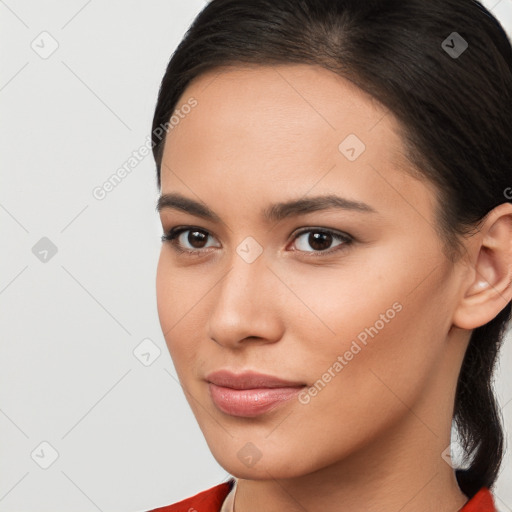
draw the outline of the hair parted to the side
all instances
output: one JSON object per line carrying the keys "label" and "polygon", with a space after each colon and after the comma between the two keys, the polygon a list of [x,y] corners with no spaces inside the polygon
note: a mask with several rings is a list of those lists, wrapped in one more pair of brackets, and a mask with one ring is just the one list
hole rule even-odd
{"label": "hair parted to the side", "polygon": [[[438,204],[438,229],[450,257],[460,256],[460,237],[471,232],[492,208],[511,199],[503,193],[512,186],[512,46],[501,25],[480,3],[474,0],[211,0],[197,16],[172,56],[162,81],[154,114],[152,139],[159,189],[164,140],[156,129],[169,121],[183,93],[192,80],[207,71],[230,65],[312,64],[321,66],[351,81],[386,107],[398,119],[412,174],[423,177],[436,185]],[[492,487],[499,472],[504,446],[501,418],[492,385],[494,366],[511,313],[510,301],[493,320],[473,331],[459,377],[454,406],[454,420],[466,454],[467,469],[457,469],[456,475],[462,491],[471,498],[482,486]],[[440,46],[455,31],[468,43],[467,49],[455,59]]]}

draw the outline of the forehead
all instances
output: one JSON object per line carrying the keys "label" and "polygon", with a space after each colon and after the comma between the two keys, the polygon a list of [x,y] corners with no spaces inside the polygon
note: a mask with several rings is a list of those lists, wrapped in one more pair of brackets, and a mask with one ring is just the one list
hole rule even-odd
{"label": "forehead", "polygon": [[[397,125],[385,107],[358,88],[351,82],[319,66],[289,64],[291,65],[232,67],[216,69],[198,77],[186,88],[176,108],[193,96],[199,103],[186,123],[182,123],[184,130],[174,129],[167,138],[179,137],[179,132],[187,134],[186,128],[198,135],[203,135],[214,142],[225,141],[227,135],[237,135],[236,139],[231,141],[232,146],[236,146],[239,139],[244,145],[251,144],[246,148],[261,147],[274,154],[270,142],[276,140],[297,151],[308,151],[323,141],[327,147],[344,135],[352,133],[377,149],[376,144],[383,142],[382,131],[387,131],[386,144],[399,145],[399,136],[392,131]],[[378,124],[381,129],[371,135]]]}
{"label": "forehead", "polygon": [[[175,113],[193,97],[198,105],[181,113],[179,123],[169,131],[165,144],[162,165],[162,190],[175,189],[185,192],[191,187],[196,195],[209,194],[208,187],[228,184],[239,193],[250,189],[252,195],[260,191],[264,196],[301,195],[316,186],[315,193],[342,186],[352,197],[363,200],[379,194],[381,202],[394,203],[401,194],[421,194],[424,186],[402,171],[412,164],[407,161],[399,132],[400,126],[392,114],[382,105],[351,82],[319,66],[289,64],[285,65],[233,67],[216,69],[199,76],[185,90],[176,107]],[[429,198],[425,196],[427,209],[430,205]]]}

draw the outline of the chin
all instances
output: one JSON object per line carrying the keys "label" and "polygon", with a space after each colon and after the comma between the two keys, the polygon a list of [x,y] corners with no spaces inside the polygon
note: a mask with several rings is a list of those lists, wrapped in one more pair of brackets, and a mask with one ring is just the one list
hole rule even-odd
{"label": "chin", "polygon": [[308,473],[309,471],[302,472],[296,465],[296,460],[291,456],[289,460],[271,461],[263,461],[263,458],[251,467],[249,467],[237,459],[228,459],[224,458],[216,458],[217,462],[230,474],[238,478],[252,480],[264,480],[275,479],[284,480],[290,478],[296,478]]}
{"label": "chin", "polygon": [[216,461],[230,474],[243,479],[260,480],[296,478],[309,473],[316,469],[314,462],[306,460],[303,453],[296,451],[291,445],[277,447],[268,441],[261,440],[253,443],[245,438],[241,441],[231,439],[223,446],[210,444],[210,449]]}

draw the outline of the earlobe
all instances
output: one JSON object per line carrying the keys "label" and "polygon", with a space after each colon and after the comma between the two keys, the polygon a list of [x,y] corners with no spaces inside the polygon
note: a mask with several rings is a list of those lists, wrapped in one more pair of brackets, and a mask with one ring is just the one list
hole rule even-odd
{"label": "earlobe", "polygon": [[512,203],[503,203],[489,212],[475,237],[477,242],[471,248],[470,260],[473,262],[470,283],[464,283],[460,302],[454,313],[453,324],[460,328],[470,330],[484,325],[493,319],[512,300]]}

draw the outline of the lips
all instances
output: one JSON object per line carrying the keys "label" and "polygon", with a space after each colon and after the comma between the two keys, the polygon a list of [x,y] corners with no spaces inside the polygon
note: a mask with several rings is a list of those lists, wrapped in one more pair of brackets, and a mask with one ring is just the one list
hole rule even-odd
{"label": "lips", "polygon": [[303,382],[289,381],[270,375],[249,371],[238,374],[236,374],[226,370],[221,370],[209,374],[206,378],[207,381],[219,386],[235,389],[273,388],[286,387],[297,387],[306,385]]}
{"label": "lips", "polygon": [[238,374],[225,370],[221,370],[209,374],[206,378],[211,398],[218,409],[223,412],[233,416],[254,417],[274,409],[279,406],[284,404],[299,394],[306,384],[302,382],[285,380],[275,376],[249,371]]}

